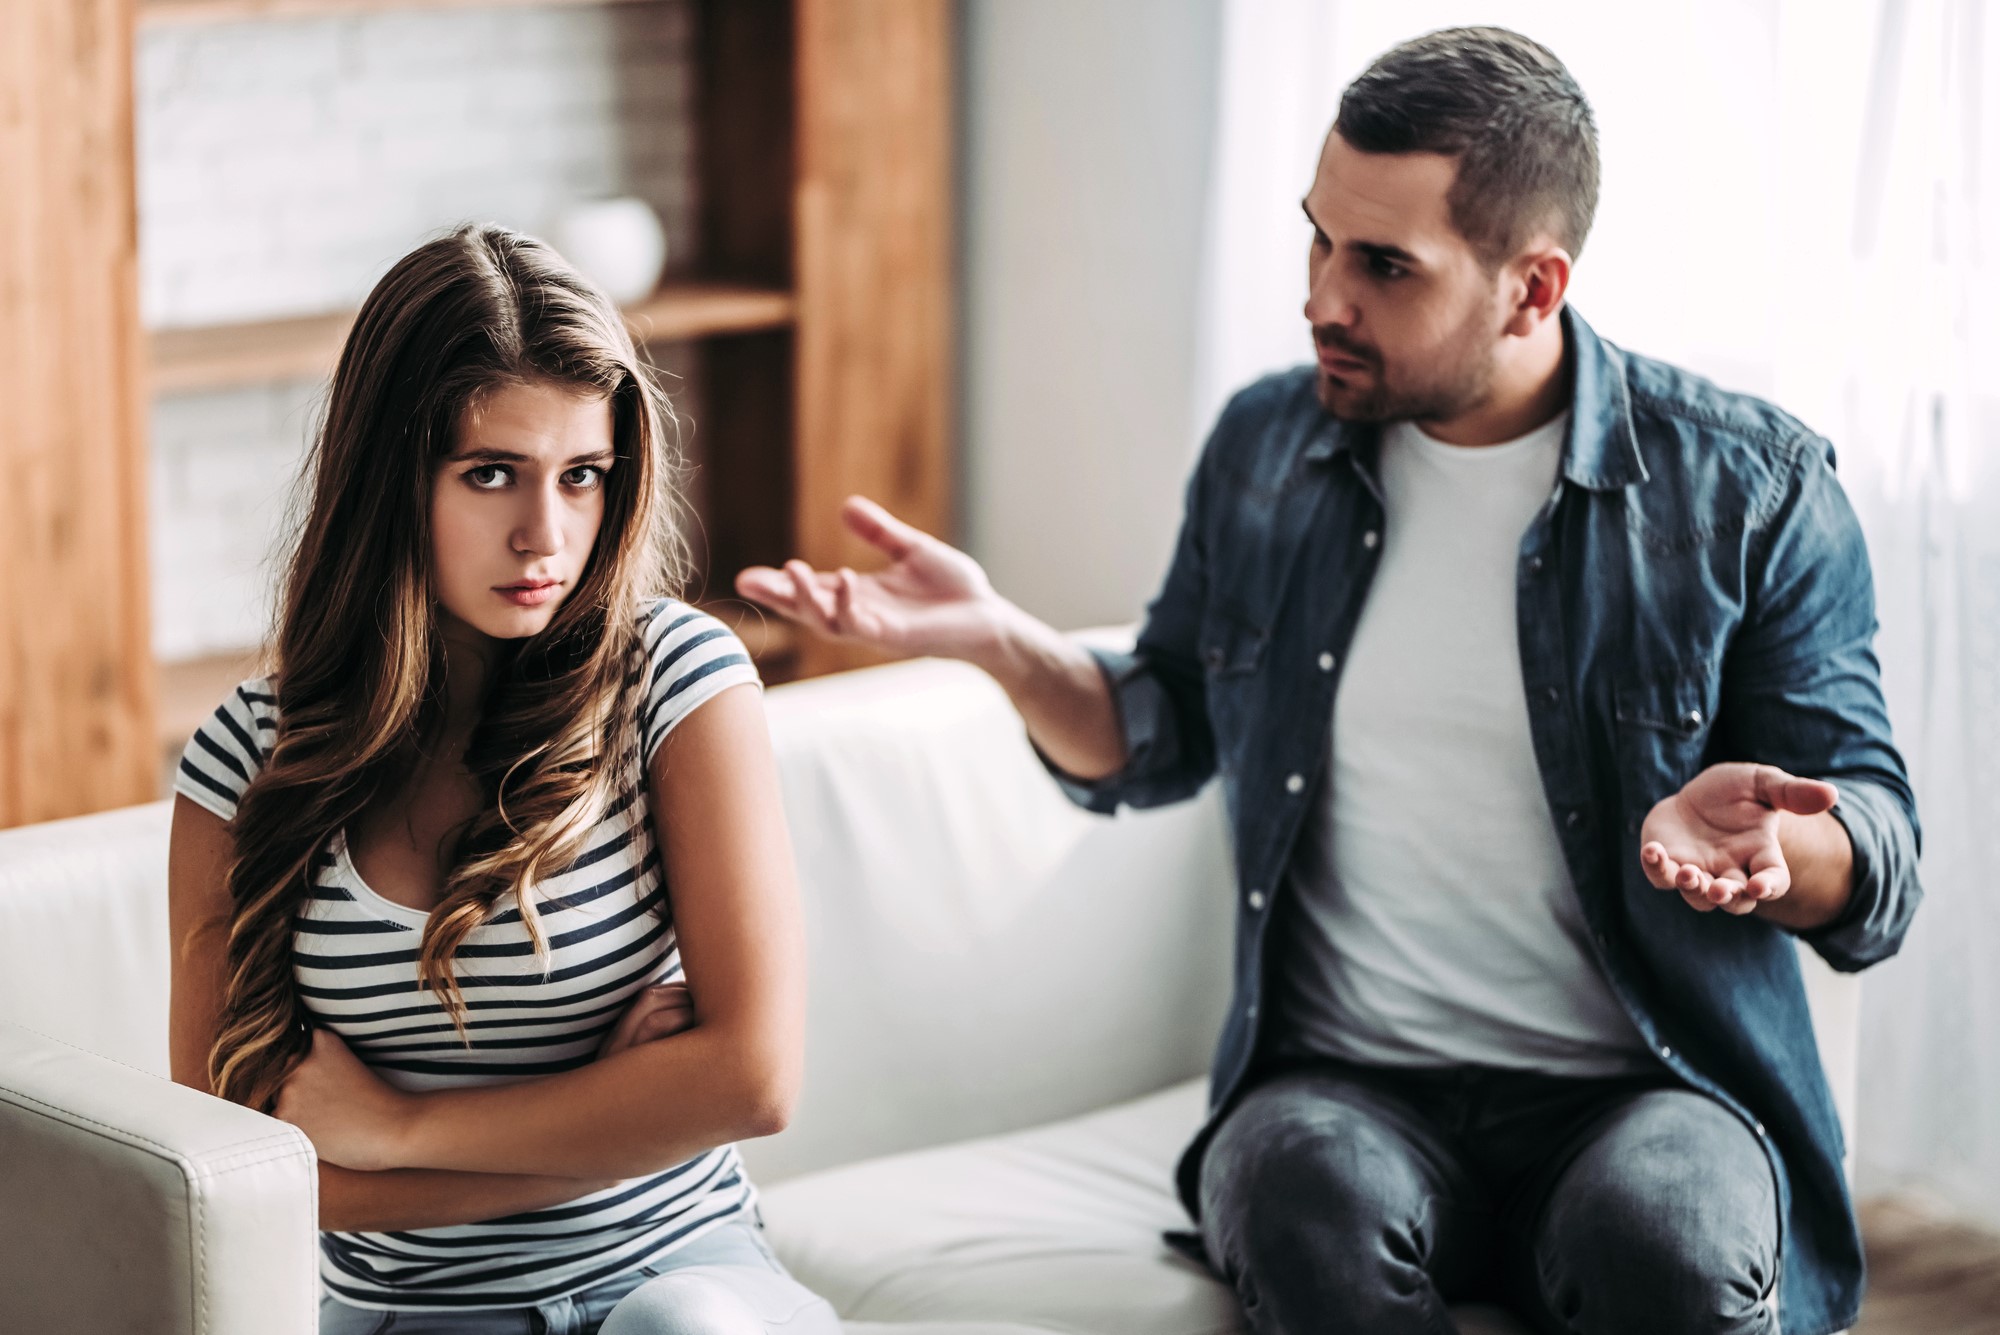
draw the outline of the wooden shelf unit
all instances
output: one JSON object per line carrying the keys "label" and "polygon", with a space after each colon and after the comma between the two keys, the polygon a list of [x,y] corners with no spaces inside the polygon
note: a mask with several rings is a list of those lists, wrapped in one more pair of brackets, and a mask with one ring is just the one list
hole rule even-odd
{"label": "wooden shelf unit", "polygon": [[[865,661],[730,599],[735,571],[797,555],[821,567],[873,565],[874,556],[845,533],[836,516],[846,494],[867,493],[920,527],[950,537],[954,510],[951,498],[951,0],[695,0],[697,196],[705,279],[673,282],[625,313],[641,341],[697,340],[702,420],[690,443],[703,557],[692,594],[739,631],[770,682],[815,675]],[[142,382],[155,394],[210,390],[330,373],[352,321],[351,311],[291,319],[135,334]],[[640,3],[649,0],[121,0],[140,25],[243,21],[403,10]],[[258,657],[251,650],[158,667],[146,713],[148,752],[171,768],[187,735]],[[146,795],[119,792],[94,804],[113,805]],[[0,826],[21,819],[0,800]],[[135,590],[143,601],[147,585],[141,557]],[[120,444],[143,458],[143,439]]]}
{"label": "wooden shelf unit", "polygon": [[[216,326],[154,330],[149,335],[153,392],[162,394],[221,389],[279,379],[330,375],[353,320],[353,311],[321,315]],[[673,283],[625,311],[628,324],[641,342],[680,340],[786,328],[794,321],[797,303],[788,291],[719,283]]]}
{"label": "wooden shelf unit", "polygon": [[515,7],[547,8],[613,4],[646,3],[650,0],[137,0],[137,22],[142,26],[335,16],[419,9],[461,9]]}
{"label": "wooden shelf unit", "polygon": [[[949,538],[952,529],[951,400],[952,0],[689,0],[695,9],[696,152],[704,285],[674,285],[629,313],[648,340],[697,339],[703,421],[691,442],[704,560],[697,597],[727,597],[737,569],[797,555],[822,568],[871,565],[875,555],[845,533],[837,517],[843,496],[865,492],[917,525]],[[23,485],[0,492],[0,518],[15,538],[14,573],[0,606],[0,826],[81,814],[156,796],[162,736],[202,717],[249,656],[181,667],[152,663],[146,505],[148,395],[326,373],[348,325],[343,315],[148,335],[139,320],[132,68],[138,26],[521,4],[641,3],[645,0],[0,0],[0,98],[15,110],[0,128],[0,400],[10,408],[0,464],[11,478],[62,478],[63,486]],[[740,626],[774,680],[852,666],[852,653],[749,619]]]}

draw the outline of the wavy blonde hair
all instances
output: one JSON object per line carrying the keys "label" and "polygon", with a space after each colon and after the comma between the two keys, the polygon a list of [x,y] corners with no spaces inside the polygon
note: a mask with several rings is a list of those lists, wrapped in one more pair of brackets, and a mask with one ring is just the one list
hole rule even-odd
{"label": "wavy blonde hair", "polygon": [[280,593],[275,638],[276,739],[234,817],[225,1003],[208,1064],[212,1088],[225,1099],[266,1109],[310,1047],[310,1025],[292,975],[292,927],[324,843],[400,780],[435,741],[443,718],[444,660],[430,570],[432,486],[466,415],[497,387],[546,382],[610,401],[615,451],[596,543],[577,587],[541,633],[504,645],[464,761],[485,796],[481,812],[456,834],[438,903],[425,926],[418,961],[422,986],[438,994],[463,1039],[465,1006],[452,965],[455,952],[510,891],[545,968],[549,953],[530,887],[566,868],[617,791],[623,760],[636,752],[636,710],[630,706],[641,599],[680,588],[689,564],[676,510],[677,420],[613,304],[542,242],[495,226],[465,226],[404,256],[371,291],[344,346],[307,464],[304,515]]}

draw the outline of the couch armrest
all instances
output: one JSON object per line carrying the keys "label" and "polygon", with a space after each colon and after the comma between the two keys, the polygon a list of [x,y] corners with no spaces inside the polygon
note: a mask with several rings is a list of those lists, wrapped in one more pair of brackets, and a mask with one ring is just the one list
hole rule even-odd
{"label": "couch armrest", "polygon": [[318,1321],[316,1158],[304,1134],[283,1122],[0,1021],[0,1294],[5,1294],[7,1327],[47,1333],[141,1331],[162,1335],[314,1335]]}

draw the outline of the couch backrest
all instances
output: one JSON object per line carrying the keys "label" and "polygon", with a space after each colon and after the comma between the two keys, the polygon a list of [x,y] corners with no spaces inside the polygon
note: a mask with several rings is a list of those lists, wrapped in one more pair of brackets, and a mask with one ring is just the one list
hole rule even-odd
{"label": "couch backrest", "polygon": [[[787,1133],[744,1149],[763,1181],[859,1157],[1023,1126],[1152,1090],[1203,1071],[1226,998],[1230,899],[1220,817],[1213,796],[1172,811],[1101,820],[1072,808],[1042,771],[1006,698],[977,670],[932,660],[877,668],[771,690],[767,701],[807,916],[812,981],[806,1093]],[[0,833],[0,924],[10,962],[0,973],[0,1016],[142,1069],[166,1074],[168,974],[165,874],[170,805],[158,803]]]}
{"label": "couch backrest", "polygon": [[166,873],[170,805],[160,802],[0,832],[0,936],[7,964],[0,971],[0,1017],[104,1056],[164,1076],[167,1072],[168,955]]}
{"label": "couch backrest", "polygon": [[[983,674],[962,665],[924,660],[774,688],[767,701],[804,900],[812,977],[806,1088],[791,1128],[744,1148],[753,1170],[764,1182],[851,1159],[1026,1126],[1155,1089],[1204,1070],[1226,1001],[1232,897],[1223,823],[1214,787],[1195,803],[1107,820],[1073,809],[1042,771],[1005,696]],[[0,974],[0,1016],[146,1070],[165,1074],[167,990],[165,870],[169,806],[161,803],[0,833],[0,925],[9,961]],[[1846,1123],[1852,1126],[1858,991],[1808,954],[1804,961],[1822,1049]]]}

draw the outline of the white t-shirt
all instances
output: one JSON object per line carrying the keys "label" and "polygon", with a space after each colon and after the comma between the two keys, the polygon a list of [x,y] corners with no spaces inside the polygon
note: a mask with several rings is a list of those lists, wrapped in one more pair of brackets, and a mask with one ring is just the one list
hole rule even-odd
{"label": "white t-shirt", "polygon": [[1354,635],[1333,710],[1327,778],[1293,864],[1276,980],[1281,1050],[1398,1068],[1476,1065],[1589,1076],[1631,1071],[1650,1057],[1593,957],[1533,752],[1518,646],[1516,584],[1522,534],[1552,493],[1568,418],[1565,414],[1521,439],[1484,448],[1446,445],[1405,422],[1384,428],[1380,460],[1386,514],[1380,565]]}

